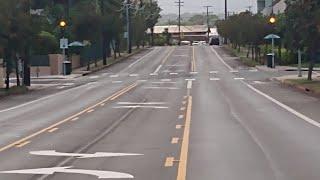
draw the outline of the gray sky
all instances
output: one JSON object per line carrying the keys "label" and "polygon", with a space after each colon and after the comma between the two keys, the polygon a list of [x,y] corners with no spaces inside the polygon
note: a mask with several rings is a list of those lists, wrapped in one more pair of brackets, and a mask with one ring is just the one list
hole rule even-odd
{"label": "gray sky", "polygon": [[[201,13],[205,11],[206,10],[202,7],[206,5],[211,5],[214,7],[210,10],[215,14],[219,14],[224,12],[224,0],[183,0],[184,2],[184,7],[181,8],[182,13],[187,12],[197,13]],[[256,1],[258,0],[228,0],[228,2],[229,6],[228,11],[235,12],[243,11],[249,8],[248,7],[248,6],[252,6],[253,11],[256,11]],[[174,2],[178,0],[158,0],[159,3],[162,9],[163,9],[162,14],[175,13],[177,13],[178,9]]]}

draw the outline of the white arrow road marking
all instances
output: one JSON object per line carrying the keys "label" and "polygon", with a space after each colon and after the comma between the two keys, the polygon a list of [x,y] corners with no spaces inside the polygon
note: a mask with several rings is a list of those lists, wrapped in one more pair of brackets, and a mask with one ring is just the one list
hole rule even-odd
{"label": "white arrow road marking", "polygon": [[47,150],[45,151],[32,151],[29,153],[33,155],[46,156],[63,156],[72,157],[76,157],[80,159],[90,158],[94,158],[111,157],[116,157],[133,156],[140,156],[144,154],[123,153],[117,153],[101,152],[97,152],[93,154],[89,154],[73,153],[65,153],[57,152],[54,150]]}
{"label": "white arrow road marking", "polygon": [[135,177],[130,174],[117,172],[109,171],[88,170],[78,169],[69,169],[73,167],[51,167],[53,168],[49,168],[29,169],[20,170],[4,171],[0,171],[1,174],[27,174],[46,175],[51,175],[55,173],[66,173],[81,174],[92,175],[97,177],[100,179],[108,178],[109,179],[118,179],[129,178],[131,179]]}

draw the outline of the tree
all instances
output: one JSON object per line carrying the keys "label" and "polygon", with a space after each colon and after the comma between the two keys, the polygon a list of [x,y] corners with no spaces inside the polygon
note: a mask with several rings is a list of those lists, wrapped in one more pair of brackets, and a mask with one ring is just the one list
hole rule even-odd
{"label": "tree", "polygon": [[288,26],[286,30],[292,41],[293,46],[300,49],[303,47],[305,48],[309,58],[308,80],[312,80],[312,74],[315,61],[318,52],[320,47],[320,25],[319,21],[320,13],[320,1],[302,0],[290,1],[286,0],[287,8],[285,13],[286,15],[286,21]]}
{"label": "tree", "polygon": [[157,23],[160,17],[161,17],[160,12],[161,12],[161,8],[159,6],[157,1],[150,1],[145,5],[146,21],[146,27],[150,29],[151,33],[151,46],[154,46],[154,27]]}

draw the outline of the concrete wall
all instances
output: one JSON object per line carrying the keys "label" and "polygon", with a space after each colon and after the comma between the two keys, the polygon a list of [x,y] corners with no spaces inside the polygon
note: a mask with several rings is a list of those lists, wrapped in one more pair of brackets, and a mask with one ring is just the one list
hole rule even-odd
{"label": "concrete wall", "polygon": [[48,66],[44,66],[34,67],[34,66],[30,68],[30,72],[32,77],[37,77],[38,75],[41,76],[45,76],[52,75],[51,72],[51,68]]}
{"label": "concrete wall", "polygon": [[59,54],[50,54],[49,57],[50,64],[51,70],[51,75],[59,75],[63,74],[63,65],[62,67],[63,59],[63,55]]}
{"label": "concrete wall", "polygon": [[80,68],[81,67],[80,56],[81,55],[72,55],[71,58],[72,65],[72,69]]}

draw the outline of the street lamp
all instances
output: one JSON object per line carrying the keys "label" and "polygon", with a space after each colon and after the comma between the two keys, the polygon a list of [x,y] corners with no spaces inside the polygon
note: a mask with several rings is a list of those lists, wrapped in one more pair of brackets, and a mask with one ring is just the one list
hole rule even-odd
{"label": "street lamp", "polygon": [[62,28],[65,28],[67,25],[66,21],[62,20],[59,22],[59,26]]}
{"label": "street lamp", "polygon": [[67,63],[70,63],[67,61],[66,54],[66,50],[68,47],[68,39],[65,38],[65,29],[67,25],[67,22],[65,20],[61,20],[59,23],[59,27],[61,28],[62,36],[62,38],[60,40],[60,48],[62,49],[63,59],[63,75],[67,75],[68,74],[67,71]]}
{"label": "street lamp", "polygon": [[271,24],[275,24],[276,22],[276,18],[273,16],[271,16],[269,20],[269,21]]}

